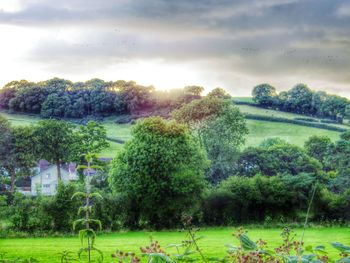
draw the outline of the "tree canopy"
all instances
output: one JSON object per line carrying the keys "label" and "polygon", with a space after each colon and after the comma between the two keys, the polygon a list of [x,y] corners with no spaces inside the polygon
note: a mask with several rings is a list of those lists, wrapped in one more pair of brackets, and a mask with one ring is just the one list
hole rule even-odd
{"label": "tree canopy", "polygon": [[174,121],[166,121],[158,117],[151,117],[138,122],[132,132],[133,137],[125,146],[124,150],[113,160],[110,172],[110,185],[115,192],[125,194],[133,200],[135,213],[138,220],[144,220],[156,227],[160,227],[169,226],[175,219],[179,219],[184,211],[188,212],[196,208],[198,204],[198,198],[203,192],[205,188],[204,171],[208,164],[205,156],[198,143],[191,135],[185,125],[179,124]]}

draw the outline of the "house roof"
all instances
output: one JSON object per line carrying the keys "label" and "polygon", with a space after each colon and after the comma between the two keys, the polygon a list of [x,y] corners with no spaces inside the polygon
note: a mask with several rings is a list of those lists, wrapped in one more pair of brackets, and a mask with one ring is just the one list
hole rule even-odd
{"label": "house roof", "polygon": [[[44,159],[40,160],[39,160],[38,164],[39,172],[41,173],[45,171],[54,165],[54,164],[49,163],[47,160],[42,160]],[[61,165],[61,167],[64,171],[65,170],[70,173],[75,173],[76,171],[76,163],[72,162],[69,163]]]}

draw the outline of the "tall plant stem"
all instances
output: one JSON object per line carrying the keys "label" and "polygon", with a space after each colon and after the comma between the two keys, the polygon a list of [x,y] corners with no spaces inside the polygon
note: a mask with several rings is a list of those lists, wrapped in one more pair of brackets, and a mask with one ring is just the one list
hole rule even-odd
{"label": "tall plant stem", "polygon": [[304,224],[303,227],[303,231],[301,237],[300,243],[299,245],[298,254],[300,255],[301,250],[303,241],[304,240],[305,232],[308,221],[311,208],[314,198],[317,187],[317,180],[314,185],[312,190],[312,194],[309,202],[307,211]]}
{"label": "tall plant stem", "polygon": [[203,261],[203,262],[207,263],[207,260],[201,251],[201,250],[197,244],[196,240],[195,239],[194,235],[191,230],[190,228],[188,231],[190,237],[192,241],[195,246],[196,250],[200,255]]}

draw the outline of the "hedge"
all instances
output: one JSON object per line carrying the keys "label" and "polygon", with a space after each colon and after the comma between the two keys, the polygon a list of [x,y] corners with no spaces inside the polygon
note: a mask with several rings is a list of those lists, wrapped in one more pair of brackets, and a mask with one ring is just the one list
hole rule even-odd
{"label": "hedge", "polygon": [[279,117],[266,116],[253,114],[244,114],[246,119],[258,120],[265,121],[276,122],[289,123],[299,125],[316,128],[323,129],[340,132],[345,132],[349,130],[347,129],[329,125],[322,123],[317,123],[309,122],[293,119],[291,119]]}

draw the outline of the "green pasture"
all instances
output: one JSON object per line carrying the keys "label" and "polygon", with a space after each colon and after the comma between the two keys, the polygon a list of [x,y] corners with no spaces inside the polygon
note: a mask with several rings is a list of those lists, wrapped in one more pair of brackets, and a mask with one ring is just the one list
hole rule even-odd
{"label": "green pasture", "polygon": [[[78,237],[49,237],[45,238],[28,238],[0,239],[0,252],[7,252],[7,255],[13,257],[33,257],[42,262],[47,262],[56,263],[60,262],[58,253],[67,250],[76,252],[80,247],[80,242]],[[96,241],[96,247],[103,251],[105,258],[105,262],[111,262],[110,255],[117,249],[125,251],[133,251],[139,253],[139,247],[148,245],[150,237],[158,241],[165,249],[167,245],[181,243],[185,236],[185,233],[177,231],[146,232],[142,231],[138,232],[124,232],[99,235]],[[200,231],[200,235],[204,235],[204,238],[198,243],[206,256],[224,257],[226,251],[225,244],[237,244],[237,240],[232,235],[234,228],[210,228]],[[332,258],[337,257],[338,252],[331,247],[330,243],[336,241],[350,245],[350,228],[310,228],[305,231],[305,241],[306,245],[325,245],[327,250]],[[255,241],[261,238],[267,242],[269,248],[273,248],[281,244],[281,229],[256,229],[248,229],[248,236]],[[295,229],[296,241],[299,241],[302,231],[301,229]],[[169,253],[174,251],[169,248],[165,250]]]}
{"label": "green pasture", "polygon": [[[328,136],[334,141],[339,139],[339,132],[316,128],[292,124],[275,122],[252,120],[247,120],[248,128],[250,132],[246,139],[246,143],[245,147],[259,145],[264,139],[279,137],[295,145],[303,146],[304,142],[312,135],[317,135]],[[131,138],[131,124],[116,124],[113,117],[109,117],[102,123],[106,128],[108,138],[126,141]],[[247,113],[264,115],[288,118],[301,117],[302,115],[288,113],[270,110],[262,109],[256,107],[244,105],[239,105],[241,111]],[[1,113],[4,116],[10,120],[15,125],[27,125],[32,124],[40,120],[38,117],[26,115]],[[100,155],[104,157],[114,157],[122,149],[123,144],[112,141],[110,141],[110,147],[104,150]]]}

